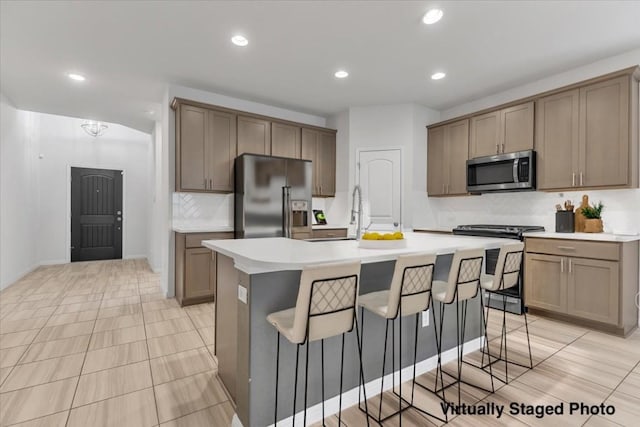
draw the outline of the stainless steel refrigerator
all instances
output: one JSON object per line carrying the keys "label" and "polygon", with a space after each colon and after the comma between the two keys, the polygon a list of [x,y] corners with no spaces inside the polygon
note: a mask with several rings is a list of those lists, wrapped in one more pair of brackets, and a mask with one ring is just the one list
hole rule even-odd
{"label": "stainless steel refrigerator", "polygon": [[287,237],[292,238],[311,238],[312,174],[312,161],[250,154],[243,154],[235,159],[235,238]]}

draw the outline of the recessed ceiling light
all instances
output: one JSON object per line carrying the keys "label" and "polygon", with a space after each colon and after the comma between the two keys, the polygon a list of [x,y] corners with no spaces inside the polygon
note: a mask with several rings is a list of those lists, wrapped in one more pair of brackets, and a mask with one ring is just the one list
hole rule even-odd
{"label": "recessed ceiling light", "polygon": [[443,72],[437,72],[431,75],[431,79],[435,80],[439,80],[445,77],[447,75]]}
{"label": "recessed ceiling light", "polygon": [[424,15],[423,20],[424,23],[429,25],[433,24],[437,22],[441,19],[443,15],[443,11],[439,9],[431,9]]}
{"label": "recessed ceiling light", "polygon": [[242,46],[243,47],[248,45],[248,39],[241,35],[236,35],[231,38],[232,43],[233,43],[238,46]]}
{"label": "recessed ceiling light", "polygon": [[145,113],[149,115],[154,115],[155,113],[155,111],[151,110],[146,110]]}
{"label": "recessed ceiling light", "polygon": [[336,71],[334,74],[335,77],[338,78],[342,79],[348,77],[349,73],[347,71],[343,70],[338,70],[340,71]]}
{"label": "recessed ceiling light", "polygon": [[75,73],[69,73],[68,76],[71,79],[77,81],[84,81],[87,79],[83,75]]}

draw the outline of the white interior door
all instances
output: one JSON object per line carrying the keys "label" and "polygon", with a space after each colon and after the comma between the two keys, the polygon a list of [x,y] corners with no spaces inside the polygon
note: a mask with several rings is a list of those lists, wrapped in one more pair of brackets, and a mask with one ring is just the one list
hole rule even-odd
{"label": "white interior door", "polygon": [[358,180],[362,190],[364,205],[364,221],[365,226],[370,222],[374,224],[386,224],[401,223],[401,149],[390,149],[388,150],[366,150],[360,151],[358,156],[359,174]]}

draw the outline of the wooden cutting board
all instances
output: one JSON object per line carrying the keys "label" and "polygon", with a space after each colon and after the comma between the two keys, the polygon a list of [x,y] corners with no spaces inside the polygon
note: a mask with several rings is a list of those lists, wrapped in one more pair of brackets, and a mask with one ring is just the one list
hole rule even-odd
{"label": "wooden cutting board", "polygon": [[582,208],[589,206],[589,199],[587,194],[583,195],[581,204],[576,208],[575,213],[574,228],[575,232],[585,232],[585,221],[586,219],[582,213]]}

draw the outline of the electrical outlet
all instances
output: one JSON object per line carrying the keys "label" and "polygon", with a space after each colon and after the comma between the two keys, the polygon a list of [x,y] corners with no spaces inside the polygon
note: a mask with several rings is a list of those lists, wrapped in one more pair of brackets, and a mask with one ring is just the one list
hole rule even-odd
{"label": "electrical outlet", "polygon": [[238,285],[238,299],[242,302],[246,304],[247,304],[247,296],[248,298],[247,292],[247,288],[241,285]]}
{"label": "electrical outlet", "polygon": [[422,312],[422,317],[421,315],[422,323],[422,327],[426,327],[429,326],[429,310],[427,310]]}

